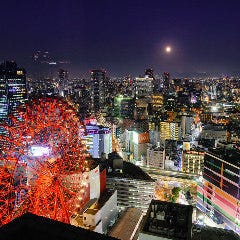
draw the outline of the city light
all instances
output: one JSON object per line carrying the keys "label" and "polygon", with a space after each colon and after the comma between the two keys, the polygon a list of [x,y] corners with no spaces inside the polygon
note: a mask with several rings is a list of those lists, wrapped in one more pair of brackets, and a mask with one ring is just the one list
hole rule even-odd
{"label": "city light", "polygon": [[50,152],[50,151],[49,147],[35,146],[31,146],[30,153],[31,156],[36,157],[49,156]]}
{"label": "city light", "polygon": [[139,138],[138,140],[139,134],[135,131],[133,131],[132,134],[132,138],[134,143],[137,144],[138,144]]}
{"label": "city light", "polygon": [[[215,239],[235,239],[227,234],[240,235],[240,87],[239,45],[240,39],[238,20],[240,1],[221,1],[217,3],[187,4],[182,1],[152,1],[144,2],[133,0],[127,6],[121,1],[79,1],[69,4],[64,1],[48,1],[47,5],[42,1],[22,1],[18,4],[2,0],[0,18],[5,27],[1,31],[1,59],[7,59],[0,62],[0,240],[4,238],[1,229],[12,231],[27,226],[18,220],[29,216],[61,222],[62,229],[49,229],[67,239],[75,234],[68,235],[63,226],[73,231],[67,224],[71,224],[93,235],[97,232],[107,238],[128,239],[196,239],[204,236]],[[43,220],[36,230],[48,231]],[[118,236],[110,235],[121,226]],[[75,233],[83,239],[96,239]],[[39,234],[28,232],[30,239]],[[211,227],[231,230],[222,232]],[[134,210],[130,216],[125,213]]]}

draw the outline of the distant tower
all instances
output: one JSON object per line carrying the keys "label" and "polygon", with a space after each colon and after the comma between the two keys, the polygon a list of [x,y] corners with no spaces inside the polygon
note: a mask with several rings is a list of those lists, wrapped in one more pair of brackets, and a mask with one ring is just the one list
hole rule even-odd
{"label": "distant tower", "polygon": [[26,72],[23,68],[19,68],[15,62],[13,61],[6,61],[0,65],[0,121],[7,121],[8,119],[8,114],[11,113],[15,116],[17,117],[17,109],[19,106],[23,106],[27,100],[27,95],[26,76]]}
{"label": "distant tower", "polygon": [[170,74],[168,72],[164,72],[163,75],[163,94],[166,95],[169,93],[170,87]]}
{"label": "distant tower", "polygon": [[107,84],[106,71],[102,69],[94,69],[96,70],[91,70],[91,83],[92,101],[92,109],[95,113],[99,111],[100,109],[104,107],[105,100],[106,96],[106,86]]}
{"label": "distant tower", "polygon": [[154,78],[154,73],[152,68],[147,68],[145,71],[145,76],[149,77],[150,78]]}
{"label": "distant tower", "polygon": [[65,96],[68,94],[68,82],[67,84],[68,78],[68,71],[63,69],[59,69],[58,74],[59,80],[59,84],[58,88],[59,88],[60,95]]}

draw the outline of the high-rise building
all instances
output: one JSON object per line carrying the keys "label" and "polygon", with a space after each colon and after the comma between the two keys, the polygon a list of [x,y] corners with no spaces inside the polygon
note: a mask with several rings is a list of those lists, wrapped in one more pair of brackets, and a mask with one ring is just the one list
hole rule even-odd
{"label": "high-rise building", "polygon": [[59,69],[58,73],[59,81],[59,87],[58,85],[60,95],[63,96],[69,95],[68,94],[68,71],[63,69]]}
{"label": "high-rise building", "polygon": [[179,140],[181,132],[180,125],[178,122],[170,122],[172,123],[166,122],[160,122],[160,137],[163,143],[166,140]]}
{"label": "high-rise building", "polygon": [[137,98],[142,97],[151,97],[151,96],[153,93],[153,78],[150,77],[149,78],[147,74],[145,77],[137,77],[135,80],[135,93]]}
{"label": "high-rise building", "polygon": [[170,74],[168,72],[164,72],[163,75],[163,94],[166,95],[169,93],[170,85]]}
{"label": "high-rise building", "polygon": [[169,122],[160,122],[160,137],[163,142],[167,139],[171,139],[171,135],[170,124]]}
{"label": "high-rise building", "polygon": [[90,125],[86,125],[86,134],[85,138],[87,141],[86,145],[87,145],[89,152],[93,158],[101,158],[101,157],[104,153],[107,157],[108,155],[108,154],[112,152],[112,136],[111,132],[109,128],[97,125],[89,124]]}
{"label": "high-rise building", "polygon": [[155,147],[148,147],[147,152],[147,165],[150,166],[157,167],[161,169],[164,169],[165,153],[165,149],[159,146]]}
{"label": "high-rise building", "polygon": [[153,94],[152,97],[152,106],[154,111],[158,111],[163,105],[164,103],[163,99],[163,95],[161,94]]}
{"label": "high-rise building", "polygon": [[106,71],[102,69],[94,69],[96,70],[91,70],[91,83],[92,101],[92,109],[94,112],[98,112],[104,106],[106,95],[106,86],[107,84]]}
{"label": "high-rise building", "polygon": [[196,174],[202,174],[202,172],[204,164],[204,153],[203,151],[193,150],[189,150],[187,151],[183,151],[182,160],[182,170],[185,172]]}
{"label": "high-rise building", "polygon": [[194,117],[191,115],[182,115],[181,117],[181,121],[182,137],[184,138],[188,136],[191,136],[193,132],[194,128]]}
{"label": "high-rise building", "polygon": [[171,122],[170,124],[171,138],[169,139],[174,140],[179,140],[179,136],[181,132],[180,129],[180,124],[177,122]]}
{"label": "high-rise building", "polygon": [[27,100],[26,74],[26,72],[23,68],[19,68],[15,62],[13,61],[6,61],[0,65],[0,121],[7,121],[8,119],[8,114],[13,114],[16,118],[17,116],[17,109],[19,106],[23,106]]}
{"label": "high-rise building", "polygon": [[134,114],[134,99],[132,97],[128,97],[121,95],[119,95],[114,98],[114,105],[115,111],[118,117],[123,118],[132,119]]}
{"label": "high-rise building", "polygon": [[240,151],[230,146],[223,146],[221,147],[211,149],[205,154],[204,161],[203,182],[198,186],[197,197],[198,195],[197,207],[204,212],[216,222],[219,224],[223,224],[226,228],[234,231],[240,235],[240,160]]}

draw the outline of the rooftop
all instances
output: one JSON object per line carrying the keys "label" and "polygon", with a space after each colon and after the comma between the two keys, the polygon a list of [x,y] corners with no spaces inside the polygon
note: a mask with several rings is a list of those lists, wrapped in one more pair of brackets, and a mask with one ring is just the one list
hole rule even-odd
{"label": "rooftop", "polygon": [[145,220],[143,224],[142,233],[145,234],[159,236],[166,238],[174,239],[179,240],[184,240],[191,239],[192,214],[192,206],[188,205],[181,205],[181,204],[162,201],[156,200],[152,200],[149,207]]}
{"label": "rooftop", "polygon": [[29,213],[27,213],[5,225],[0,228],[0,232],[1,240],[44,240],[48,239],[55,240],[84,240],[89,239],[94,240],[117,240],[117,239],[78,227],[73,226],[69,224],[67,224]]}
{"label": "rooftop", "polygon": [[114,227],[110,230],[109,235],[110,236],[118,238],[122,240],[126,240],[133,239],[131,238],[134,233],[138,229],[140,221],[141,221],[142,217],[142,210],[138,208],[127,208],[115,224]]}
{"label": "rooftop", "polygon": [[221,131],[226,131],[226,126],[224,125],[219,125],[211,124],[207,124],[209,125],[205,125],[203,129],[204,130]]}
{"label": "rooftop", "polygon": [[85,213],[89,214],[94,215],[98,213],[98,209],[94,209],[90,208],[88,209],[83,213]]}
{"label": "rooftop", "polygon": [[101,194],[97,202],[96,201],[96,206],[94,206],[98,209],[101,209],[110,198],[114,193],[116,191],[109,189],[107,189],[102,193]]}
{"label": "rooftop", "polygon": [[208,153],[213,155],[226,161],[234,165],[239,168],[240,166],[240,151],[238,149],[234,148],[230,148],[230,149],[222,147],[217,147],[219,148],[210,148],[208,152]]}
{"label": "rooftop", "polygon": [[[240,236],[239,236],[231,230],[227,230],[219,228],[206,226],[201,227],[196,225],[193,225],[193,235],[192,240],[231,240],[240,240]],[[194,232],[194,229],[197,229],[197,231],[195,230]]]}
{"label": "rooftop", "polygon": [[123,166],[122,173],[117,171],[109,172],[107,175],[107,177],[111,177],[128,178],[142,180],[146,181],[150,181],[154,182],[154,180],[146,173],[139,167],[134,164],[129,162],[123,161]]}

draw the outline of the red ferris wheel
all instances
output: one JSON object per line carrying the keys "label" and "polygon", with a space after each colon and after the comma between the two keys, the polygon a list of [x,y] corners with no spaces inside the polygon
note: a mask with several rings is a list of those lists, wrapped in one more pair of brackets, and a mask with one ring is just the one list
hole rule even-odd
{"label": "red ferris wheel", "polygon": [[75,110],[73,106],[65,100],[58,98],[43,98],[30,101],[24,110],[20,110],[18,117],[10,117],[10,123],[3,126],[6,130],[6,135],[0,137],[2,144],[0,155],[0,225],[7,223],[16,217],[27,211],[43,216],[64,222],[69,223],[71,215],[80,210],[89,197],[89,188],[87,176],[84,174],[86,165],[85,158],[87,154],[86,149],[81,137],[84,132],[83,127],[79,121]]}

